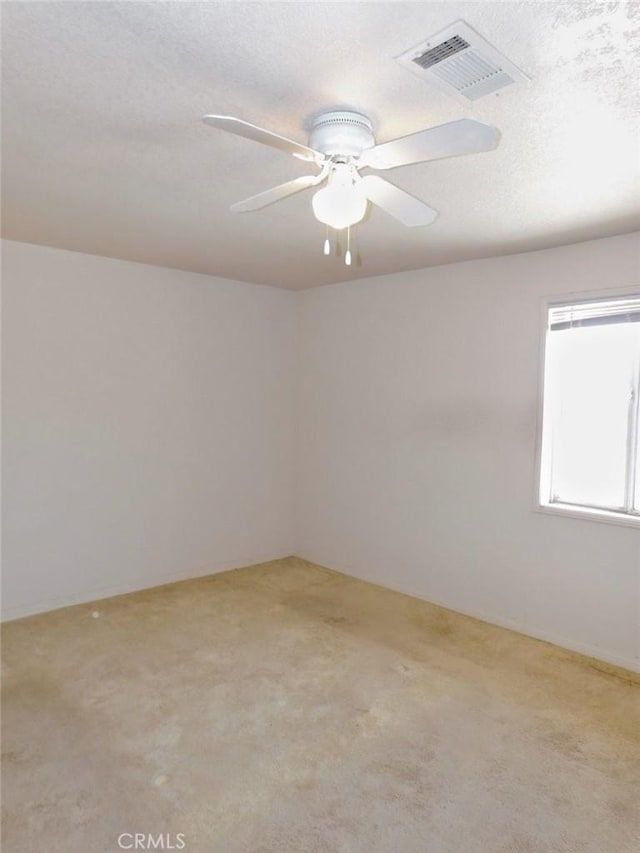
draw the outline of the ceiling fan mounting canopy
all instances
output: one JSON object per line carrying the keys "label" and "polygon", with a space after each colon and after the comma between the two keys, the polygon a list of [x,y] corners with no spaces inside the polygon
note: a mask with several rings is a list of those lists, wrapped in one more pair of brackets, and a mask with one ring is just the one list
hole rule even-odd
{"label": "ceiling fan mounting canopy", "polygon": [[369,119],[360,113],[349,111],[333,111],[322,114],[314,120],[309,140],[309,147],[314,149],[329,157],[359,157],[364,150],[371,148],[375,145],[372,125]]}

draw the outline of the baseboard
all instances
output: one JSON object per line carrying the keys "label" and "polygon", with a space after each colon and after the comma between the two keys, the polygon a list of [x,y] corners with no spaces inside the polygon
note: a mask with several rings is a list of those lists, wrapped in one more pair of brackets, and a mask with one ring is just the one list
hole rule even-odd
{"label": "baseboard", "polygon": [[289,553],[270,553],[249,557],[244,557],[233,560],[224,561],[159,576],[150,583],[131,583],[108,586],[68,596],[38,601],[30,605],[2,608],[2,623],[79,604],[85,604],[116,596],[140,591],[181,581],[194,579],[289,557]]}
{"label": "baseboard", "polygon": [[[640,672],[640,660],[610,653],[596,646],[575,641],[548,631],[507,619],[497,615],[479,610],[457,607],[455,602],[417,596],[414,592],[397,585],[380,584],[357,572],[352,566],[345,567],[337,566],[332,561],[324,562],[298,551],[297,557],[316,565],[320,565],[356,579],[376,584],[397,592],[419,598],[437,606],[531,637],[586,656],[636,672]],[[193,579],[258,564],[288,558],[290,554],[276,553],[221,562],[155,578],[152,584],[124,584],[99,588],[85,593],[38,602],[28,606],[2,609],[2,623],[78,604],[83,604],[185,580]]]}
{"label": "baseboard", "polygon": [[413,591],[397,586],[379,583],[357,572],[352,566],[346,567],[337,566],[333,563],[320,562],[300,551],[295,555],[308,562],[328,568],[358,580],[365,581],[427,602],[505,629],[511,630],[528,637],[550,643],[564,649],[635,672],[640,673],[640,659],[618,655],[589,644],[575,641],[537,627],[519,623],[481,610],[461,609],[454,602],[435,599],[417,595]]}

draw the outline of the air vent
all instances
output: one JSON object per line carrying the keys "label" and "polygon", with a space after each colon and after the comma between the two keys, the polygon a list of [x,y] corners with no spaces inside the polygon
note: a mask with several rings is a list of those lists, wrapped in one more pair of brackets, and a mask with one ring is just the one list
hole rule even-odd
{"label": "air vent", "polygon": [[528,80],[527,76],[466,23],[460,20],[398,57],[397,61],[406,68],[458,100],[465,102],[474,101],[514,84]]}

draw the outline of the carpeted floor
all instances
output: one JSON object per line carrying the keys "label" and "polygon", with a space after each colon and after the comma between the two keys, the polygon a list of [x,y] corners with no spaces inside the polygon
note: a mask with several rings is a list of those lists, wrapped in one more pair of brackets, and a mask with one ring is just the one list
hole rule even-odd
{"label": "carpeted floor", "polygon": [[150,834],[156,849],[183,849],[192,853],[549,853],[637,853],[640,848],[639,789],[640,781],[639,678],[621,670],[292,558],[15,621],[4,626],[3,805],[3,853],[108,853],[134,848],[135,833]]}

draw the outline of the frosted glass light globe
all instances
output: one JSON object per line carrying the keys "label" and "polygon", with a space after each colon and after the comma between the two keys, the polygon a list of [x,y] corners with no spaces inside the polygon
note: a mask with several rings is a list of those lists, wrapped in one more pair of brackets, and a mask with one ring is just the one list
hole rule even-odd
{"label": "frosted glass light globe", "polygon": [[328,186],[315,193],[312,200],[312,206],[315,217],[321,222],[335,229],[343,229],[360,221],[365,215],[367,204],[366,198],[353,186]]}
{"label": "frosted glass light globe", "polygon": [[328,185],[316,192],[312,200],[312,206],[314,214],[319,221],[335,229],[343,229],[360,221],[365,216],[367,205],[367,200],[354,183],[354,171],[348,164],[336,164],[329,178]]}

